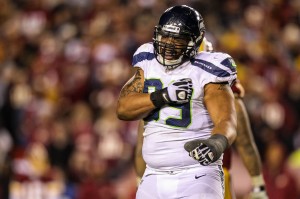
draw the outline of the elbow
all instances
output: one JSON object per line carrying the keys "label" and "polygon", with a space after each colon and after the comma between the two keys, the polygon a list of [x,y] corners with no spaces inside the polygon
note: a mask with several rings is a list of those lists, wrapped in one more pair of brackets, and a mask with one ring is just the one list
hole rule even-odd
{"label": "elbow", "polygon": [[131,121],[134,120],[124,114],[118,113],[117,111],[117,115],[118,119],[125,121]]}
{"label": "elbow", "polygon": [[122,106],[118,105],[116,112],[118,119],[128,121],[129,120],[127,115],[126,112],[126,111]]}
{"label": "elbow", "polygon": [[123,107],[121,103],[118,103],[116,112],[118,119],[126,121],[131,121],[134,119],[130,116],[130,112],[128,111],[127,110],[124,105]]}
{"label": "elbow", "polygon": [[121,120],[128,121],[125,115],[117,111],[117,116],[119,120]]}

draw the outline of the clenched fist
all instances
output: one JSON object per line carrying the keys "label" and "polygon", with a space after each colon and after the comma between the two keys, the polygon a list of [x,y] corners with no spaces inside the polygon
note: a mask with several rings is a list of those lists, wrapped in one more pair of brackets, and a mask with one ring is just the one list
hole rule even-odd
{"label": "clenched fist", "polygon": [[213,134],[210,138],[201,140],[202,139],[198,139],[190,141],[186,143],[185,143],[184,147],[187,152],[189,152],[189,156],[198,161],[201,165],[206,166],[218,160],[224,151],[228,146],[228,141],[226,137],[222,135],[218,134]]}
{"label": "clenched fist", "polygon": [[193,89],[192,90],[193,83],[192,85],[192,80],[189,78],[183,78],[185,79],[180,79],[173,82],[172,84],[165,88],[161,90],[156,91],[150,94],[150,98],[155,106],[158,108],[162,107],[166,104],[181,104],[189,102],[191,98]]}

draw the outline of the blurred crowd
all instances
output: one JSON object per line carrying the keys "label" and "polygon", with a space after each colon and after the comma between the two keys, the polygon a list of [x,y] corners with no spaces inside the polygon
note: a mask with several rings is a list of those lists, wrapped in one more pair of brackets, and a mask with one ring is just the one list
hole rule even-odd
{"label": "blurred crowd", "polygon": [[125,0],[0,0],[0,7],[0,199],[131,199],[135,198],[136,184],[132,158],[136,140],[137,123],[118,120],[115,113],[116,102],[120,89],[130,76],[132,55],[139,45],[152,40],[153,29],[164,10],[172,5],[185,4],[194,7],[203,15],[207,30],[206,36],[213,44],[216,50],[226,52],[234,58],[238,66],[238,76],[246,91],[245,101],[250,117],[255,139],[263,162],[264,174],[271,199],[299,199],[300,187],[300,0],[294,0]]}

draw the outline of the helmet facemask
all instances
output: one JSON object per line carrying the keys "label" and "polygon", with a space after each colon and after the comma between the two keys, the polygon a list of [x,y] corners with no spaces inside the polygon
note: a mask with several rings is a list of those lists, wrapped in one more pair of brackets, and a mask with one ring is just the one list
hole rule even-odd
{"label": "helmet facemask", "polygon": [[157,61],[168,69],[173,69],[192,58],[196,55],[198,48],[202,40],[203,35],[197,38],[195,36],[188,33],[180,32],[180,28],[175,26],[167,26],[162,27],[157,25],[155,28],[153,42],[154,40],[154,50]]}

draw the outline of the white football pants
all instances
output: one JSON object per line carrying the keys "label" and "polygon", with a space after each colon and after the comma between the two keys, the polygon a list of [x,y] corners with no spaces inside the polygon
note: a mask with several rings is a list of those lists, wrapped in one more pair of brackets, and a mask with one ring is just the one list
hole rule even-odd
{"label": "white football pants", "polygon": [[136,199],[224,199],[224,175],[223,171],[222,166],[203,166],[199,165],[199,167],[191,168],[185,170],[177,171],[169,171],[167,172],[157,171],[150,168],[146,168],[145,172],[142,178],[136,194]]}

